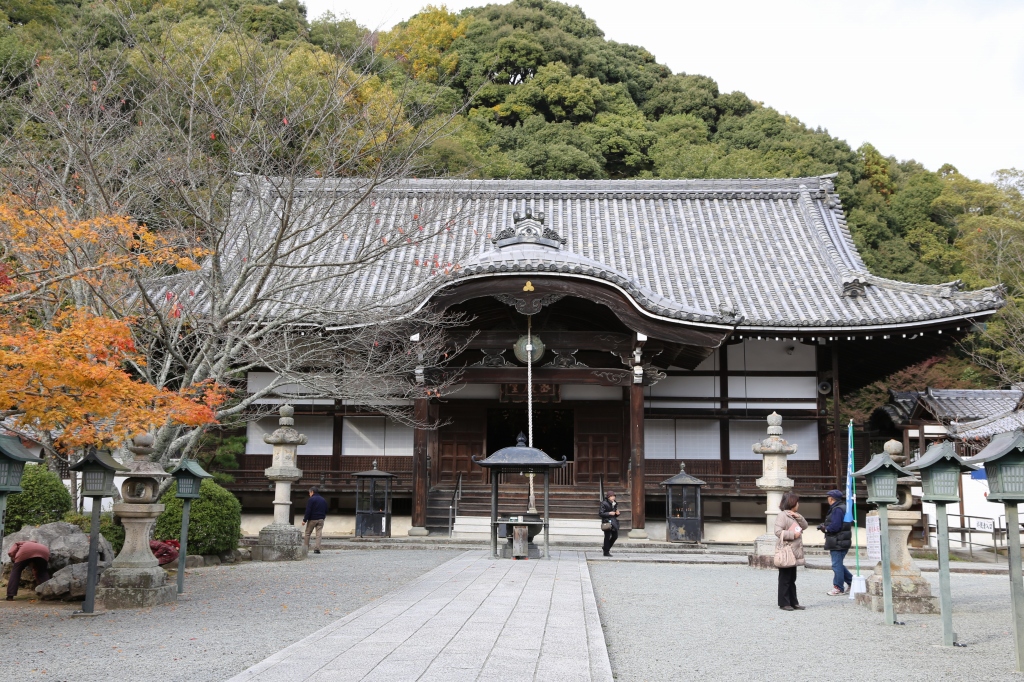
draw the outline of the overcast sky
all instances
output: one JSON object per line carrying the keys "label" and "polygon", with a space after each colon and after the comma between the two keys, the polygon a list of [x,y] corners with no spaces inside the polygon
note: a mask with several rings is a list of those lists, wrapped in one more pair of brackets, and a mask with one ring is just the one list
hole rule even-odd
{"label": "overcast sky", "polygon": [[[723,92],[738,90],[812,126],[821,126],[856,147],[868,140],[886,155],[915,159],[934,170],[947,161],[972,178],[988,180],[998,168],[1024,168],[1024,0],[867,0],[823,2],[819,0],[588,0],[578,3],[610,39],[643,46],[674,71],[703,74],[715,78]],[[370,28],[387,28],[417,12],[427,3],[413,0],[306,0],[311,19],[328,10],[349,16]],[[486,3],[453,0],[444,4],[453,11]]]}

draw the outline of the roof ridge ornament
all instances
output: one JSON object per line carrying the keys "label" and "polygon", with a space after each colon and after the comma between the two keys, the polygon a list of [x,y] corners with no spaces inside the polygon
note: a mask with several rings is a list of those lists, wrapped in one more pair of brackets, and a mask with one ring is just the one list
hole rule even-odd
{"label": "roof ridge ornament", "polygon": [[567,243],[566,239],[562,237],[553,229],[544,225],[545,215],[543,211],[538,211],[535,215],[531,208],[525,208],[525,216],[517,211],[513,213],[513,220],[514,226],[503,228],[492,241],[499,248],[520,244],[535,244],[558,249]]}

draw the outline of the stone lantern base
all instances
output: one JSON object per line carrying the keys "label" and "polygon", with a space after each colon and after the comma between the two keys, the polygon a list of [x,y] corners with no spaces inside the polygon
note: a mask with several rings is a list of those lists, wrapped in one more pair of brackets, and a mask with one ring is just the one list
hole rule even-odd
{"label": "stone lantern base", "polygon": [[96,591],[96,600],[106,609],[143,608],[176,601],[177,591],[175,584],[167,584],[167,575],[164,569],[158,567],[145,569],[137,568],[108,568],[101,576]]}
{"label": "stone lantern base", "polygon": [[[939,599],[931,595],[931,585],[922,575],[909,553],[907,542],[913,525],[921,519],[921,512],[899,511],[890,509],[888,513],[891,573],[894,611],[898,614],[940,614]],[[855,595],[857,602],[877,612],[884,612],[882,568],[880,561],[867,581],[867,592]]]}
{"label": "stone lantern base", "polygon": [[290,561],[306,559],[308,548],[304,546],[302,534],[294,525],[273,523],[260,530],[258,544],[252,548],[252,560],[257,561]]}
{"label": "stone lantern base", "polygon": [[125,529],[125,544],[111,566],[101,575],[96,592],[96,599],[105,609],[142,608],[175,601],[177,597],[176,585],[167,583],[167,574],[159,565],[149,548],[150,531],[157,517],[165,509],[163,504],[122,503],[114,505],[114,512],[120,517]]}
{"label": "stone lantern base", "polygon": [[748,555],[748,565],[754,568],[775,570],[774,559],[778,538],[773,534],[765,534],[760,536],[755,540],[753,553]]}

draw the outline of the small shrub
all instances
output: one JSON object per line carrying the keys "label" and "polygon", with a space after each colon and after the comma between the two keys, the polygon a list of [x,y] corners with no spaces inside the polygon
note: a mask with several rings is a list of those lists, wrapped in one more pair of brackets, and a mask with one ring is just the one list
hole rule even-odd
{"label": "small shrub", "polygon": [[[113,512],[105,512],[100,515],[100,534],[111,544],[116,556],[122,549],[125,538],[125,530],[123,526],[114,524]],[[77,526],[87,534],[91,533],[91,513],[84,513],[68,512],[62,520]]]}
{"label": "small shrub", "polygon": [[36,526],[61,520],[72,508],[72,501],[70,493],[57,474],[50,471],[43,465],[27,464],[24,469],[21,484],[24,492],[8,495],[4,533],[8,535],[19,530],[25,526]]}
{"label": "small shrub", "polygon": [[[212,480],[206,479],[201,482],[199,499],[192,500],[188,538],[188,554],[216,554],[236,549],[241,535],[241,505],[235,496]],[[159,501],[166,506],[165,511],[158,517],[154,533],[155,538],[160,540],[175,539],[180,540],[183,501],[176,497],[176,483],[172,485]]]}

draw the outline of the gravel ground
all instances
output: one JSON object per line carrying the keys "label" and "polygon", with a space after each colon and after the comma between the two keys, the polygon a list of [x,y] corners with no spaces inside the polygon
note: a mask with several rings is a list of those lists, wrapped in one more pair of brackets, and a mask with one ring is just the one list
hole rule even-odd
{"label": "gravel ground", "polygon": [[112,611],[94,618],[71,618],[69,614],[81,604],[24,601],[0,602],[0,677],[7,679],[82,682],[117,679],[197,682],[229,678],[275,652],[419,576],[461,553],[447,550],[350,550],[311,555],[307,561],[280,563],[247,563],[189,570],[186,575],[186,593],[175,603],[137,611]]}
{"label": "gravel ground", "polygon": [[[680,679],[795,681],[806,680],[891,680],[901,682],[951,680],[1021,680],[1024,676],[1015,673],[1008,577],[987,575],[951,575],[955,631],[966,648],[943,648],[940,616],[899,615],[905,626],[883,626],[880,615],[841,597],[825,596],[831,582],[831,572],[800,570],[797,583],[800,600],[808,609],[801,612],[780,612],[776,599],[777,573],[744,567],[590,562],[590,568],[615,680],[632,682]],[[937,596],[937,574],[926,574]]]}

